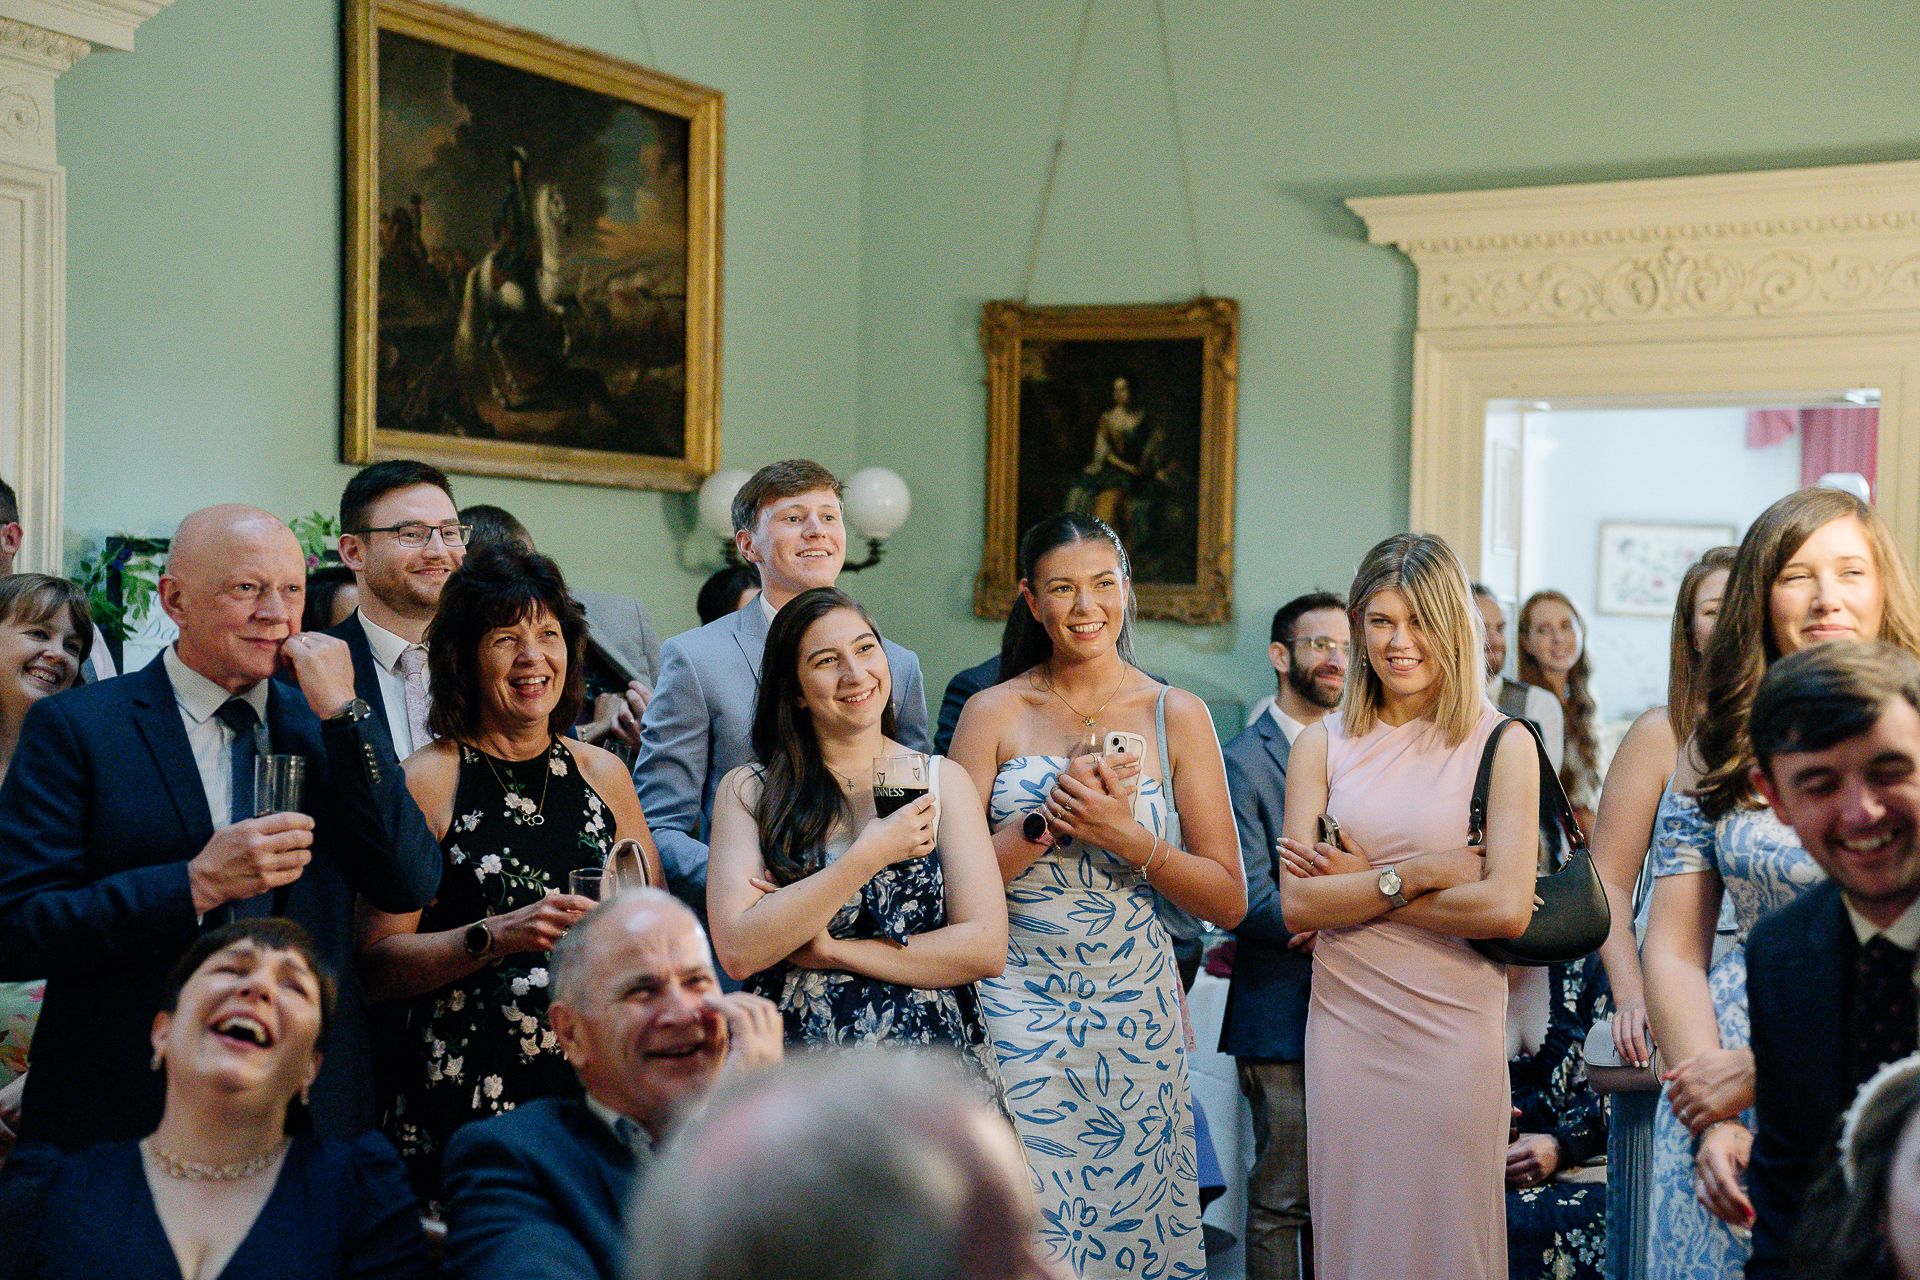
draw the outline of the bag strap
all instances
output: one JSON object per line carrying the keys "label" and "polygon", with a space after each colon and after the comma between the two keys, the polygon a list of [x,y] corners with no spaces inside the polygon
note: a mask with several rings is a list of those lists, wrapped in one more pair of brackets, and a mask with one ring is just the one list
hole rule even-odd
{"label": "bag strap", "polygon": [[1489,735],[1483,750],[1470,803],[1468,841],[1471,846],[1483,844],[1492,770],[1498,744],[1508,725],[1520,724],[1535,743],[1540,777],[1540,824],[1544,830],[1548,824],[1549,804],[1555,822],[1561,831],[1567,860],[1586,847],[1586,836],[1574,818],[1571,805],[1549,760],[1537,726],[1529,720],[1503,716]]}

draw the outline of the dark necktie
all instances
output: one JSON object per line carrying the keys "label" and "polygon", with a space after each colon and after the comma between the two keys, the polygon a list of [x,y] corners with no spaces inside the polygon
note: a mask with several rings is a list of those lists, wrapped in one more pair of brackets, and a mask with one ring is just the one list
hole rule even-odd
{"label": "dark necktie", "polygon": [[1856,1015],[1856,1079],[1862,1083],[1885,1064],[1915,1053],[1917,1024],[1920,1020],[1914,983],[1915,953],[1900,947],[1878,933],[1860,947]]}
{"label": "dark necktie", "polygon": [[[262,754],[262,726],[253,706],[236,696],[222,704],[213,714],[233,732],[230,754],[230,821],[236,823],[255,816],[254,792],[255,764]],[[264,916],[271,911],[271,894],[262,893],[252,898],[232,903],[230,914],[235,917]]]}

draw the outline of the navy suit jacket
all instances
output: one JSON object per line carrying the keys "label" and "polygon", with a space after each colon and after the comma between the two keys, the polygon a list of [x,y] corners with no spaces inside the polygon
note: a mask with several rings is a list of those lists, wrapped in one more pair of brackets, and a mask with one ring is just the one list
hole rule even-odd
{"label": "navy suit jacket", "polygon": [[[371,719],[383,728],[389,728],[380,675],[358,609],[340,623],[326,630],[325,634],[341,639],[348,645],[352,660],[356,695],[368,703],[373,713]],[[391,742],[391,733],[389,729],[389,741],[398,756],[401,748]]]}
{"label": "navy suit jacket", "polygon": [[[101,1141],[143,1137],[157,1125],[163,1104],[162,1077],[149,1069],[149,1030],[171,968],[199,934],[186,868],[216,830],[163,660],[141,670],[44,699],[30,709],[0,795],[0,981],[48,978],[24,1104],[24,1135],[73,1150]],[[284,894],[284,914],[303,924],[340,981],[339,1009],[321,1046],[326,1058],[310,1097],[316,1129],[327,1136],[352,1137],[374,1123],[362,998],[355,978],[352,915],[356,892],[386,912],[417,911],[434,897],[441,855],[401,776],[384,723],[376,717],[321,725],[298,689],[274,681],[269,687],[267,725],[275,750],[307,757],[304,809],[317,819],[311,861]]]}
{"label": "navy suit jacket", "polygon": [[543,1098],[460,1128],[449,1141],[442,1170],[448,1232],[444,1271],[447,1280],[619,1280],[624,1249],[622,1220],[638,1161],[582,1100]]}
{"label": "navy suit jacket", "polygon": [[1219,1045],[1220,1051],[1237,1057],[1297,1062],[1304,1057],[1305,1024],[1310,997],[1311,958],[1286,949],[1292,935],[1283,921],[1278,886],[1282,871],[1275,845],[1282,834],[1289,743],[1271,715],[1264,713],[1222,748],[1247,884],[1248,912],[1237,927],[1230,992]]}
{"label": "navy suit jacket", "polygon": [[966,704],[974,694],[998,682],[1000,657],[996,654],[981,662],[956,674],[946,687],[935,733],[933,750],[937,754],[947,754],[960,716]]}
{"label": "navy suit jacket", "polygon": [[[751,738],[769,622],[758,599],[722,618],[668,640],[662,648],[660,676],[642,720],[642,737],[634,768],[638,796],[666,872],[669,888],[705,918],[707,849],[714,793],[727,771],[753,760]],[[893,700],[900,743],[917,752],[928,750],[927,719],[922,678],[917,656],[891,641],[883,641],[893,681]]]}
{"label": "navy suit jacket", "polygon": [[1754,1250],[1746,1272],[1751,1278],[1788,1276],[1789,1249],[1807,1190],[1835,1157],[1838,1120],[1854,1097],[1856,1072],[1852,1009],[1858,946],[1839,887],[1827,881],[1755,924],[1745,945],[1756,1079],[1756,1131],[1748,1173],[1749,1192],[1755,1208]]}

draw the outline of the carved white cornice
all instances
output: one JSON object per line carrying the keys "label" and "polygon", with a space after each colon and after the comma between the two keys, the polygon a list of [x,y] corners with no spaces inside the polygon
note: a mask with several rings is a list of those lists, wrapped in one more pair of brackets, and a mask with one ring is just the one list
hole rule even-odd
{"label": "carved white cornice", "polygon": [[91,52],[91,45],[86,41],[8,18],[0,18],[0,54],[25,63],[36,69],[57,77]]}
{"label": "carved white cornice", "polygon": [[1367,224],[1370,241],[1398,246],[1419,268],[1421,329],[1900,310],[1920,307],[1920,161],[1829,168],[1352,200],[1347,203]]}
{"label": "carved white cornice", "polygon": [[0,21],[9,20],[29,25],[91,45],[130,51],[135,48],[135,33],[139,27],[174,0],[0,0]]}

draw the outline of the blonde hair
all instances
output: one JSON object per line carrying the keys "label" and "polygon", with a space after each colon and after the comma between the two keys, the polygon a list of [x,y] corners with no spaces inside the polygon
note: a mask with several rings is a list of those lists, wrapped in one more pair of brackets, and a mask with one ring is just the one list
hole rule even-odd
{"label": "blonde hair", "polygon": [[[1352,628],[1365,644],[1365,613],[1374,595],[1385,589],[1397,589],[1407,600],[1435,667],[1438,689],[1426,716],[1449,749],[1459,746],[1471,732],[1485,704],[1483,623],[1473,603],[1462,563],[1444,539],[1432,534],[1399,534],[1379,543],[1363,558],[1348,594]],[[1374,729],[1385,695],[1380,678],[1368,660],[1351,663],[1341,708],[1343,727],[1349,736],[1358,737]]]}

